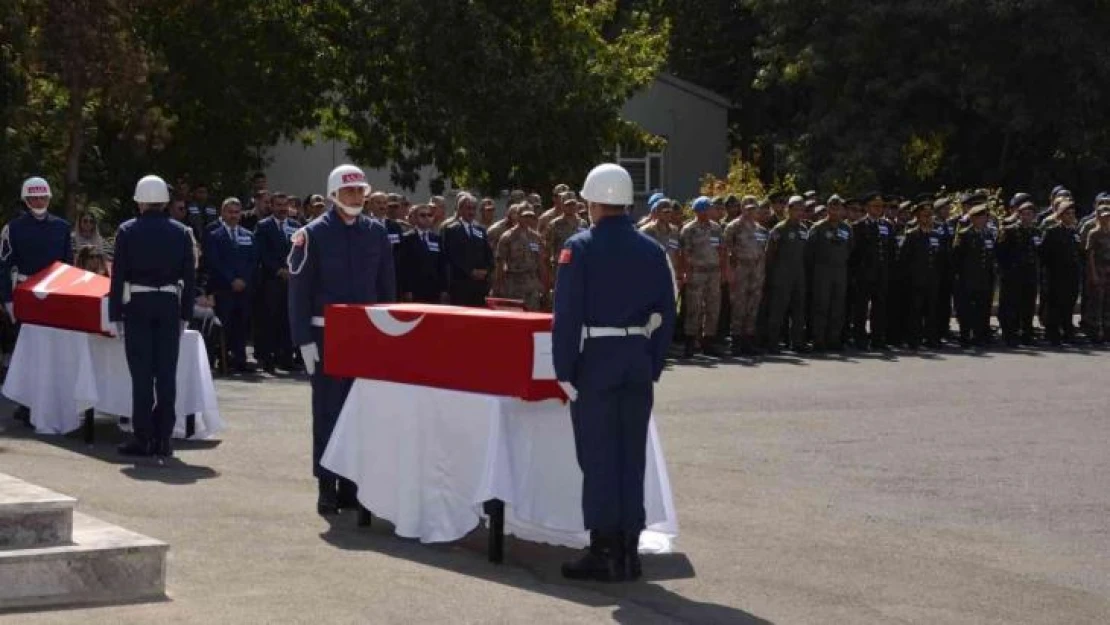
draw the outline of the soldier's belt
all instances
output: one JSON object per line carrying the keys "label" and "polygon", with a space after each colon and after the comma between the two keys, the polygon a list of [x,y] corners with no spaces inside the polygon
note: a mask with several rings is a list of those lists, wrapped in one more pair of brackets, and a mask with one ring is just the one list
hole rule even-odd
{"label": "soldier's belt", "polygon": [[662,315],[659,313],[652,313],[646,325],[641,327],[628,327],[624,328],[610,327],[598,327],[584,326],[582,329],[582,335],[580,345],[580,351],[584,348],[585,340],[592,338],[627,337],[632,336],[639,336],[650,338],[654,332],[662,325]]}
{"label": "soldier's belt", "polygon": [[175,284],[164,285],[159,287],[155,287],[130,283],[124,283],[122,297],[122,301],[125,305],[129,303],[133,295],[137,294],[152,293],[164,293],[179,296],[180,292],[180,287]]}

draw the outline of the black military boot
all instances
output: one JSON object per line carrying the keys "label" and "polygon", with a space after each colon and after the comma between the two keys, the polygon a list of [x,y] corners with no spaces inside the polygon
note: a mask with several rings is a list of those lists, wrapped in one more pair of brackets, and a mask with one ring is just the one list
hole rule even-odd
{"label": "black military boot", "polygon": [[28,427],[33,427],[30,418],[30,409],[25,406],[18,406],[12,417],[17,421],[21,422]]}
{"label": "black military boot", "polygon": [[588,580],[604,582],[617,582],[625,580],[625,563],[623,557],[624,548],[622,535],[618,533],[603,533],[595,531],[590,532],[591,543],[585,554],[573,562],[562,564],[562,574],[565,578],[575,580]]}
{"label": "black military boot", "polygon": [[318,478],[318,490],[317,513],[322,516],[336,515],[339,511],[338,496],[336,482],[336,478]]}
{"label": "black military boot", "polygon": [[627,581],[634,581],[639,579],[642,575],[642,565],[638,549],[639,544],[640,532],[636,531],[629,532],[627,531],[623,533],[625,572]]}
{"label": "black military boot", "polygon": [[120,455],[130,457],[151,457],[154,453],[153,445],[150,440],[136,438],[132,438],[131,440],[118,446],[117,450]]}
{"label": "black military boot", "polygon": [[696,343],[695,339],[691,338],[687,338],[685,343],[683,355],[684,358],[688,359],[693,357],[695,353],[696,349]]}
{"label": "black military boot", "polygon": [[173,452],[172,443],[170,438],[166,438],[155,441],[152,447],[152,454],[162,460],[173,458]]}

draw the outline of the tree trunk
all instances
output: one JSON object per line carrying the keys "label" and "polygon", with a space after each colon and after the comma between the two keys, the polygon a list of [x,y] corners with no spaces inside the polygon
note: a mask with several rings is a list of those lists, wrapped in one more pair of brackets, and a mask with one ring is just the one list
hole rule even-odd
{"label": "tree trunk", "polygon": [[80,162],[85,140],[83,110],[87,93],[82,89],[73,89],[70,93],[70,100],[66,118],[68,139],[64,186],[64,197],[65,217],[72,223],[76,222],[77,196],[79,189]]}

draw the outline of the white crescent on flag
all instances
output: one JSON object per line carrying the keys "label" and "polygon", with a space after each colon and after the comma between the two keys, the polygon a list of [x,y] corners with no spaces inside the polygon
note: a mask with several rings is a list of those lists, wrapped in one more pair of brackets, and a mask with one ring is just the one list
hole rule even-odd
{"label": "white crescent on flag", "polygon": [[398,320],[392,316],[388,310],[380,308],[367,308],[366,313],[372,325],[384,334],[391,337],[398,337],[403,336],[413,331],[420,323],[425,316],[423,315],[411,321],[405,322]]}
{"label": "white crescent on flag", "polygon": [[60,265],[55,269],[36,285],[32,290],[36,297],[41,300],[46,298],[50,292],[50,284],[68,270],[70,267],[66,265]]}

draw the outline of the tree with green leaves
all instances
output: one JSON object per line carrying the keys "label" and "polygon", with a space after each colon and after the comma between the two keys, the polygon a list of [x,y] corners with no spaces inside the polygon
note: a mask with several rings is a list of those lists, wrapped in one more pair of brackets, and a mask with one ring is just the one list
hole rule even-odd
{"label": "tree with green leaves", "polygon": [[448,0],[432,3],[410,0],[384,0],[371,3],[346,3],[328,14],[327,35],[341,54],[334,69],[333,103],[324,122],[328,133],[349,143],[352,158],[372,166],[392,165],[395,182],[411,188],[421,166],[430,165],[457,184],[490,191],[511,187],[543,188],[559,180],[576,179],[614,145],[651,141],[640,129],[620,119],[619,112],[626,99],[653,79],[666,57],[669,20],[641,9],[618,15],[618,3],[612,0],[578,3],[567,0],[503,2],[491,0]]}

